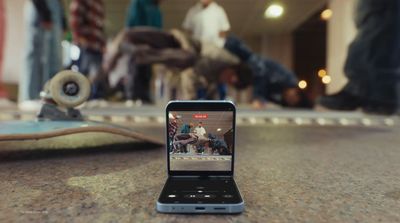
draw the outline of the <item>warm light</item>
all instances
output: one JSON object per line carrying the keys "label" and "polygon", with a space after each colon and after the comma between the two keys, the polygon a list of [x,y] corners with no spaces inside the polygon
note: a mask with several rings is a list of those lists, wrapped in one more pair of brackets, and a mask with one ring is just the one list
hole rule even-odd
{"label": "warm light", "polygon": [[332,16],[333,15],[333,11],[330,9],[325,9],[321,14],[321,19],[325,20],[329,20]]}
{"label": "warm light", "polygon": [[321,79],[322,78],[327,75],[327,71],[325,69],[321,69],[318,71],[318,75]]}
{"label": "warm light", "polygon": [[328,76],[324,76],[322,79],[322,83],[327,84],[329,84],[331,81],[331,77],[327,75]]}
{"label": "warm light", "polygon": [[301,80],[300,82],[299,80],[298,86],[300,89],[304,89],[307,88],[307,82],[305,80]]}
{"label": "warm light", "polygon": [[217,131],[219,132],[223,129],[220,128],[218,128]]}
{"label": "warm light", "polygon": [[276,4],[273,4],[269,6],[265,11],[264,16],[267,18],[277,18],[281,16],[282,16],[283,12],[284,12],[284,8],[280,5]]}

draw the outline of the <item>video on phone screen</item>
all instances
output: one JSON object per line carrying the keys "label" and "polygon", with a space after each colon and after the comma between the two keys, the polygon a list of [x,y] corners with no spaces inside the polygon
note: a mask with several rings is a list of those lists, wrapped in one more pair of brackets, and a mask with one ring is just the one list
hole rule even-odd
{"label": "video on phone screen", "polygon": [[203,112],[183,111],[169,112],[168,134],[169,140],[170,166],[170,170],[175,171],[230,171],[231,167],[234,138],[233,121],[233,112],[217,111]]}

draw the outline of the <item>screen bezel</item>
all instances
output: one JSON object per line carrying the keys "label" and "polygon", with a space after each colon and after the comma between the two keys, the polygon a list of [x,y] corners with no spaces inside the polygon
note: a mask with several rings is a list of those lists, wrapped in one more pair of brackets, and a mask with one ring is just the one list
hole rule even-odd
{"label": "screen bezel", "polygon": [[[236,107],[232,102],[228,101],[172,101],[167,104],[166,109],[165,118],[166,116],[166,143],[167,165],[168,175],[171,176],[233,176],[234,171],[235,149],[236,127]],[[232,127],[234,132],[233,137],[232,159],[231,162],[231,171],[178,171],[170,169],[170,161],[169,146],[170,144],[168,134],[169,112],[173,111],[171,112],[178,111],[232,111],[233,113]]]}

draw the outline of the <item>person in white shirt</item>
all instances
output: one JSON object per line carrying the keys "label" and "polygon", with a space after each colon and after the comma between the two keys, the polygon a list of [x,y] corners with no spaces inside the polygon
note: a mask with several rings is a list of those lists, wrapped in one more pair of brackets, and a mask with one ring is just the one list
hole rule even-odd
{"label": "person in white shirt", "polygon": [[193,6],[188,12],[184,20],[183,24],[183,28],[187,31],[196,39],[203,42],[210,42],[222,48],[224,46],[226,33],[230,30],[230,24],[227,16],[225,11],[222,7],[212,0],[200,0],[200,2]]}
{"label": "person in white shirt", "polygon": [[193,132],[199,137],[204,138],[206,134],[206,131],[202,124],[202,122],[199,122],[197,127],[195,128]]}
{"label": "person in white shirt", "polygon": [[[203,128],[203,123],[201,122],[199,122],[197,127],[196,127],[193,132],[197,137],[198,135],[199,140],[205,140],[206,138],[206,131],[204,127]],[[204,152],[204,147],[203,145],[199,145],[196,149],[197,149],[197,152],[203,154]]]}

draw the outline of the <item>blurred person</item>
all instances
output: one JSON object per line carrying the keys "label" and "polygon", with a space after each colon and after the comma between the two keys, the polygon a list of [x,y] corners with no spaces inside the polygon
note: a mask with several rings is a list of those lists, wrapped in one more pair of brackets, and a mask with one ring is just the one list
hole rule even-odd
{"label": "blurred person", "polygon": [[195,126],[194,132],[197,136],[201,137],[205,137],[206,131],[204,127],[203,128],[203,123],[201,122],[200,121],[196,127]]}
{"label": "blurred person", "polygon": [[26,29],[26,33],[25,37],[26,43],[24,57],[24,66],[22,75],[20,79],[20,85],[19,89],[20,93],[20,101],[19,108],[25,110],[36,110],[40,107],[39,94],[46,82],[52,78],[62,67],[61,48],[62,34],[66,29],[66,25],[63,6],[61,0],[29,0],[25,6],[24,14]]}
{"label": "blurred person", "polygon": [[327,108],[337,110],[354,110],[361,107],[365,112],[383,114],[392,114],[399,112],[400,92],[400,1],[396,0],[364,0],[358,2],[355,19],[356,27],[358,31],[357,35],[349,47],[347,58],[344,69],[348,82],[341,91],[333,95],[321,97],[318,103]]}
{"label": "blurred person", "polygon": [[[157,28],[160,29],[163,27],[163,20],[161,11],[159,5],[163,0],[131,0],[131,2],[128,11],[126,22],[126,27],[128,28],[144,26]],[[150,82],[152,74],[152,70],[151,66],[146,64],[138,65],[134,63],[131,63],[129,69],[126,84],[127,85],[126,90],[127,105],[131,105],[133,100],[138,100],[140,105],[140,102],[151,103],[150,92]]]}
{"label": "blurred person", "polygon": [[254,89],[253,94],[253,106],[256,108],[264,108],[266,101],[271,101],[278,104],[290,107],[295,107],[301,104],[303,99],[300,96],[300,91],[297,86],[298,81],[294,73],[287,69],[277,62],[254,53],[243,41],[233,36],[228,36],[224,47],[230,52],[239,57],[241,61],[250,67],[253,78]]}
{"label": "blurred person", "polygon": [[[182,87],[185,91],[186,99],[191,100],[198,98],[195,94],[196,94],[196,89],[204,89],[203,95],[203,99],[210,100],[214,100],[218,99],[219,93],[219,86],[224,85],[228,85],[233,87],[238,90],[241,90],[247,87],[252,83],[253,79],[252,72],[246,64],[233,64],[229,62],[223,60],[207,58],[208,57],[203,57],[198,60],[194,66],[193,71],[190,75],[193,77],[190,77],[187,73],[186,76],[182,76],[182,84],[185,84],[187,87],[183,86]],[[190,88],[187,86],[194,86]]]}
{"label": "blurred person", "polygon": [[190,124],[183,124],[180,131],[181,134],[187,134],[191,133],[191,129],[192,129],[194,125],[193,123],[188,123]]}
{"label": "blurred person", "polygon": [[[195,128],[193,132],[193,133],[199,137],[199,139],[201,139],[205,140],[206,138],[206,131],[204,127],[203,128],[203,123],[201,122],[199,122],[197,126]],[[204,144],[200,144],[195,148],[197,148],[197,152],[200,153],[204,153]]]}
{"label": "blurred person", "polygon": [[228,18],[224,9],[218,4],[212,0],[200,0],[197,4],[190,8],[184,20],[183,24],[183,28],[187,31],[196,39],[203,42],[211,42],[218,46],[222,48],[224,44],[226,34],[230,29],[230,24]]}
{"label": "blurred person", "polygon": [[205,98],[210,99],[215,99],[218,92],[218,84],[225,84],[231,85],[238,89],[242,89],[250,85],[252,77],[251,72],[246,64],[239,64],[239,59],[229,53],[225,50],[209,43],[203,43],[190,38],[186,38],[185,35],[178,35],[178,31],[165,32],[149,28],[134,28],[123,30],[115,39],[113,45],[115,50],[110,50],[107,54],[104,65],[104,69],[107,73],[114,69],[125,54],[132,58],[128,60],[130,64],[143,64],[160,63],[164,64],[168,67],[183,70],[181,77],[182,78],[181,87],[184,99],[197,99],[197,89],[201,88],[205,89]]}
{"label": "blurred person", "polygon": [[105,12],[103,0],[73,0],[70,4],[70,25],[74,44],[78,46],[80,50],[79,67],[79,71],[88,77],[93,82],[92,93],[91,99],[103,98],[105,95],[104,83],[101,83],[99,75],[102,72],[100,71],[103,58],[103,53],[105,48],[106,40],[104,29],[105,27]]}
{"label": "blurred person", "polygon": [[[114,71],[126,68],[130,69],[130,72],[137,72],[136,65],[151,65],[156,63],[165,65],[172,70],[179,71],[191,66],[195,63],[196,57],[193,53],[183,49],[177,39],[170,33],[153,28],[145,27],[140,27],[136,28],[123,29],[112,42],[107,50],[103,64],[103,70],[105,74],[110,74],[109,81],[112,88],[122,79],[126,76],[117,75]],[[124,84],[123,89],[126,92],[132,92],[132,88]],[[138,73],[138,75],[147,75],[142,73]]]}
{"label": "blurred person", "polygon": [[133,28],[131,27],[147,26],[162,29],[163,23],[162,13],[158,5],[164,0],[131,0],[126,21],[126,27]]}
{"label": "blurred person", "polygon": [[179,116],[175,113],[173,113],[169,119],[168,128],[168,135],[170,143],[170,152],[172,152],[173,148],[173,141],[174,137],[176,134],[178,130],[178,124]]}
{"label": "blurred person", "polygon": [[223,139],[219,139],[216,135],[209,133],[208,136],[209,140],[209,144],[212,149],[212,154],[219,155],[231,155],[231,152],[229,151],[227,143]]}
{"label": "blurred person", "polygon": [[181,129],[180,132],[181,134],[175,136],[176,138],[177,139],[173,141],[180,141],[180,144],[184,147],[183,150],[184,153],[188,153],[189,152],[188,148],[188,144],[193,142],[198,140],[192,136],[194,134],[190,134],[194,125],[193,123],[188,123],[190,124],[184,124]]}
{"label": "blurred person", "polygon": [[[184,20],[183,24],[183,28],[189,33],[196,39],[202,42],[209,42],[214,44],[219,47],[223,47],[225,40],[226,33],[230,30],[230,24],[228,18],[224,9],[218,4],[212,0],[200,0],[197,4],[190,8]],[[225,99],[227,91],[226,85],[220,83],[217,87],[219,99]],[[206,97],[205,93],[198,95],[201,97]]]}

